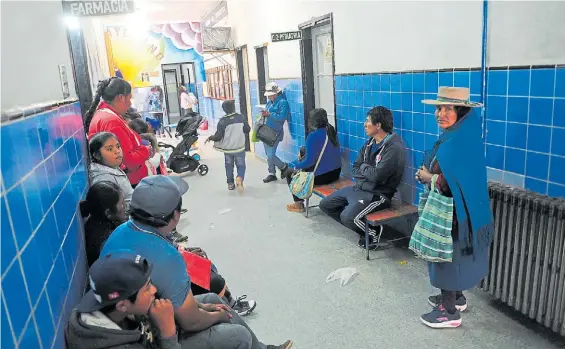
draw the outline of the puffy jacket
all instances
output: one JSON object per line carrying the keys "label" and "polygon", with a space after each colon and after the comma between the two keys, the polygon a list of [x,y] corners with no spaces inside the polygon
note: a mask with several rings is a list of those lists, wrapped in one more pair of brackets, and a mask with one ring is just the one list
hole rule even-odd
{"label": "puffy jacket", "polygon": [[392,133],[382,144],[377,145],[374,138],[369,139],[363,146],[359,153],[352,170],[352,175],[356,179],[355,188],[365,191],[384,196],[388,199],[391,200],[402,180],[405,166],[405,149],[400,137],[396,133]]}
{"label": "puffy jacket", "polygon": [[[119,327],[107,317],[99,311],[91,313],[80,313],[74,309],[65,330],[66,347],[69,349],[175,349],[182,349],[178,341],[178,336],[164,339],[160,338],[156,340],[150,339],[154,334],[147,322],[139,322],[140,328],[132,330],[124,330]],[[141,326],[146,330],[141,332]]]}
{"label": "puffy jacket", "polygon": [[121,145],[123,152],[123,164],[125,167],[128,179],[132,185],[139,183],[143,178],[147,176],[147,169],[145,162],[149,159],[150,153],[149,147],[141,144],[141,138],[137,133],[130,129],[125,120],[110,108],[102,107],[95,112],[88,130],[88,137],[89,139],[99,132],[110,132],[116,135]]}
{"label": "puffy jacket", "polygon": [[251,130],[249,125],[242,115],[237,113],[224,116],[218,123],[216,133],[208,138],[214,142],[214,148],[219,151],[227,153],[235,153],[245,151],[246,139],[245,134],[248,134]]}
{"label": "puffy jacket", "polygon": [[274,101],[269,100],[267,104],[265,109],[270,112],[270,116],[266,118],[266,125],[274,129],[279,132],[278,142],[283,139],[284,135],[283,127],[289,116],[290,112],[289,104],[283,94],[279,94]]}
{"label": "puffy jacket", "polygon": [[110,181],[116,183],[120,188],[123,194],[125,202],[129,205],[133,191],[133,189],[127,176],[120,168],[116,169],[102,164],[96,163],[91,163],[89,168],[90,172],[91,184],[103,181]]}

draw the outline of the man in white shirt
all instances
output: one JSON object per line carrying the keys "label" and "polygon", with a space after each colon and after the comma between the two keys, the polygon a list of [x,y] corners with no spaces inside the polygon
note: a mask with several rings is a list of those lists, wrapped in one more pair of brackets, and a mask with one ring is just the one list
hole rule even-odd
{"label": "man in white shirt", "polygon": [[182,116],[184,117],[189,113],[193,112],[194,107],[197,103],[197,99],[196,98],[192,92],[188,93],[187,94],[187,90],[185,86],[180,87],[181,91],[180,100],[182,112]]}

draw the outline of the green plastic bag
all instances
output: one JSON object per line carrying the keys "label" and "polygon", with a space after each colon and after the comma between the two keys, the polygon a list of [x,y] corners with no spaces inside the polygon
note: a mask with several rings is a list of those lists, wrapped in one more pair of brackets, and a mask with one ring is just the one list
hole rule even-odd
{"label": "green plastic bag", "polygon": [[261,141],[257,138],[257,131],[258,127],[262,124],[258,121],[260,121],[262,116],[260,115],[258,115],[255,120],[251,133],[251,142],[257,142]]}

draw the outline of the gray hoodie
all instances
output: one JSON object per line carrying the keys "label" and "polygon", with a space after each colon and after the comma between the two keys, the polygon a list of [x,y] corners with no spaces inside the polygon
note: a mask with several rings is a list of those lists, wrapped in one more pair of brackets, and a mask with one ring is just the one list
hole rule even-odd
{"label": "gray hoodie", "polygon": [[116,169],[108,166],[93,162],[90,165],[90,172],[91,184],[103,181],[108,181],[115,182],[119,186],[123,193],[125,202],[129,205],[133,191],[133,189],[125,172],[120,169]]}
{"label": "gray hoodie", "polygon": [[151,340],[154,334],[150,329],[148,322],[139,322],[139,328],[134,330],[123,330],[102,313],[98,311],[91,313],[80,313],[76,310],[73,310],[65,331],[66,347],[69,349],[181,349],[177,336],[165,339]]}

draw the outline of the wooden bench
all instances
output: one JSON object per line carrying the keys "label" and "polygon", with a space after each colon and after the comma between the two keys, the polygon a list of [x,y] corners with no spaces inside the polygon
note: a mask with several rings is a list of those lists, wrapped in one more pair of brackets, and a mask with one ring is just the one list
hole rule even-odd
{"label": "wooden bench", "polygon": [[[392,242],[409,238],[410,235],[400,238],[388,240],[381,244],[380,240],[383,232],[383,225],[392,223],[398,220],[403,219],[407,221],[410,233],[418,219],[418,212],[417,207],[410,203],[404,202],[397,198],[393,198],[390,208],[371,213],[365,216],[365,239],[366,259],[369,260],[369,226],[379,228],[379,232],[376,237],[376,244],[377,249],[384,245],[389,246]],[[353,181],[342,176],[338,181],[327,185],[314,186],[312,193],[322,198],[324,198],[328,196],[337,190],[354,185]],[[309,209],[318,205],[309,206],[309,199],[305,201],[306,217],[309,215]]]}

